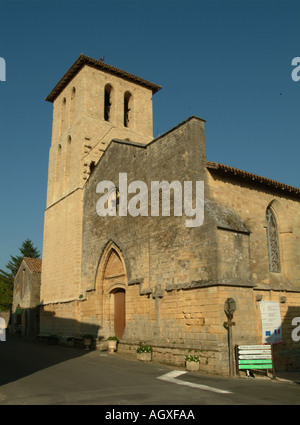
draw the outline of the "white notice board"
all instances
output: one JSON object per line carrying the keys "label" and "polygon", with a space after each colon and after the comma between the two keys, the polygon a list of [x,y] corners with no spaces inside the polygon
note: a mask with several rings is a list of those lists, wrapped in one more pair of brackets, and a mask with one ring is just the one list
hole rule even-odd
{"label": "white notice board", "polygon": [[262,327],[262,344],[267,344],[282,343],[282,326],[280,310],[279,302],[273,301],[261,301],[260,304],[261,317]]}

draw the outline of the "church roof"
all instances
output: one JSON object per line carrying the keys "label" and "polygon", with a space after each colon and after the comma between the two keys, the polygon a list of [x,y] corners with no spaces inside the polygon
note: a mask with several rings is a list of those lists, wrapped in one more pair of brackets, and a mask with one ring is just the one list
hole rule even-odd
{"label": "church roof", "polygon": [[162,88],[158,85],[134,75],[105,63],[103,61],[94,59],[83,54],[81,54],[78,58],[65,74],[46,98],[45,101],[53,102],[56,98],[67,85],[82,68],[87,65],[100,70],[117,76],[151,89],[154,94]]}
{"label": "church roof", "polygon": [[212,170],[223,173],[221,174],[227,173],[227,175],[241,179],[241,178],[247,181],[265,186],[267,186],[271,189],[280,190],[282,194],[296,195],[298,198],[300,194],[300,189],[286,184],[282,183],[254,174],[245,171],[229,166],[215,162],[207,161],[206,165],[209,170]]}

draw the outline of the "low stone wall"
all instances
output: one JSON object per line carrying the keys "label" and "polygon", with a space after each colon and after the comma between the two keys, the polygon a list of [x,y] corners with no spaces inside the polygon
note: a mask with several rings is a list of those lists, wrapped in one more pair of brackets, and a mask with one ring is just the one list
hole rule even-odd
{"label": "low stone wall", "polygon": [[274,348],[274,354],[275,370],[278,371],[300,371],[300,349],[287,349],[286,350],[284,346],[280,347],[280,346]]}
{"label": "low stone wall", "polygon": [[[173,365],[181,367],[185,367],[185,357],[188,355],[195,355],[199,356],[200,362],[200,371],[216,374],[227,375],[229,374],[228,365],[228,357],[227,353],[220,351],[189,349],[190,348],[171,344],[167,344],[161,345],[148,343],[153,347],[152,361]],[[139,344],[135,342],[129,342],[121,341],[118,345],[118,352],[121,353],[136,357],[136,349],[138,348]]]}

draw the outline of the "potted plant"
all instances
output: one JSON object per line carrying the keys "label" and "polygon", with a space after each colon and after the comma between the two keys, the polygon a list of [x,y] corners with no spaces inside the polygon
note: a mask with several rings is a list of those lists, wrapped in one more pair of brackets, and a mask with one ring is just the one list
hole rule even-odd
{"label": "potted plant", "polygon": [[90,334],[86,334],[83,336],[83,340],[84,344],[86,350],[89,350],[91,346],[93,338],[94,337]]}
{"label": "potted plant", "polygon": [[199,371],[200,364],[199,363],[200,361],[198,356],[196,355],[188,355],[185,357],[186,365],[186,370],[191,371]]}
{"label": "potted plant", "polygon": [[153,350],[151,346],[147,345],[140,345],[137,349],[137,359],[142,361],[146,361],[150,362],[152,359],[152,354]]}
{"label": "potted plant", "polygon": [[59,340],[57,335],[51,335],[47,337],[48,341],[49,346],[50,345],[54,345],[58,344],[58,340]]}
{"label": "potted plant", "polygon": [[66,342],[67,346],[72,347],[76,346],[75,345],[75,338],[73,337],[67,337]]}
{"label": "potted plant", "polygon": [[119,338],[115,336],[112,336],[108,338],[108,343],[109,353],[112,354],[117,350],[117,345],[119,341]]}

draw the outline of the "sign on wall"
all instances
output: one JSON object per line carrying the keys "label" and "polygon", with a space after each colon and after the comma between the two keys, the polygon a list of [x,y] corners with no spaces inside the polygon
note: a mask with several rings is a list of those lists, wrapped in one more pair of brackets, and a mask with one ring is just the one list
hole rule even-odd
{"label": "sign on wall", "polygon": [[273,344],[282,342],[282,326],[280,310],[279,302],[273,301],[261,301],[260,304],[261,317],[262,327],[262,344]]}

